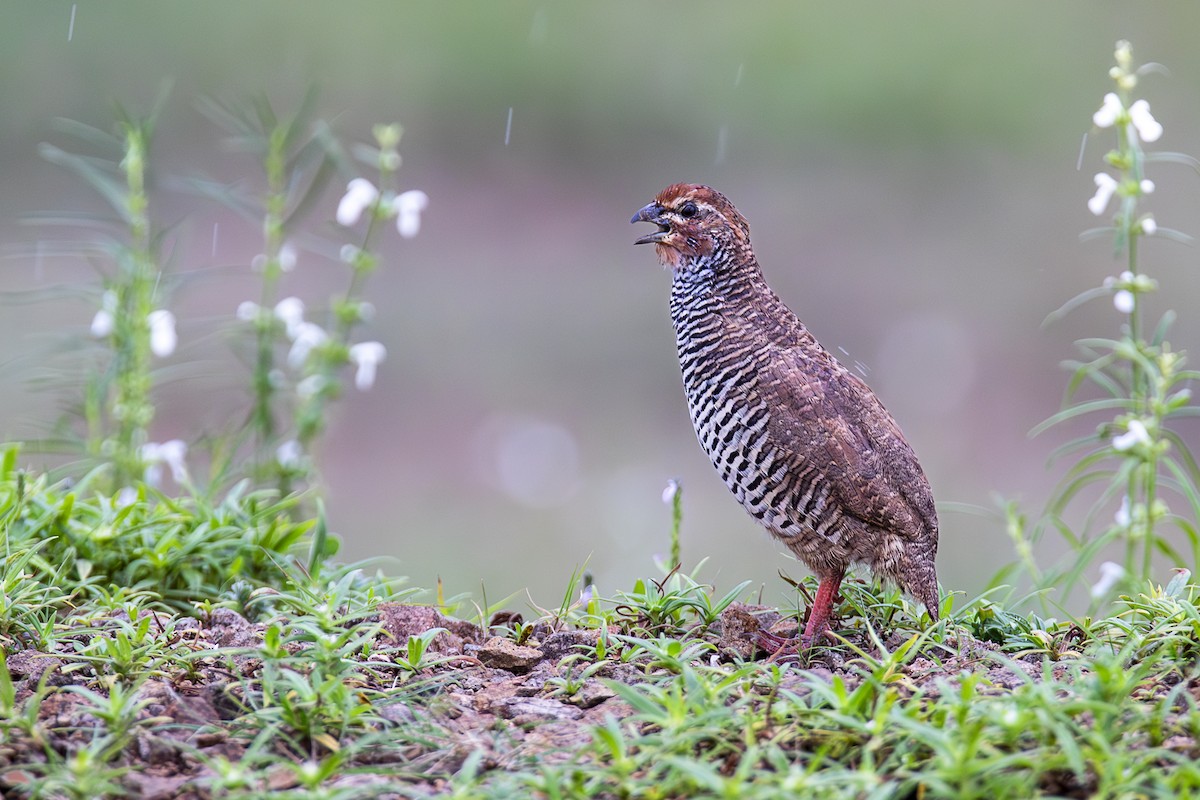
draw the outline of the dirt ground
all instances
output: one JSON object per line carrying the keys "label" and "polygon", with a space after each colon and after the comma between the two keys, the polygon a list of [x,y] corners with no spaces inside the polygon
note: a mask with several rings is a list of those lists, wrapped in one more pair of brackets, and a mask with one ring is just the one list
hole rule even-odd
{"label": "dirt ground", "polygon": [[[417,731],[417,735],[380,736],[372,746],[347,752],[354,770],[331,781],[332,786],[360,786],[369,796],[402,773],[409,787],[395,797],[436,793],[471,754],[479,751],[484,769],[500,768],[534,756],[546,760],[567,760],[590,741],[590,727],[610,716],[620,719],[633,713],[606,682],[638,683],[647,680],[644,666],[609,662],[570,694],[558,690],[563,658],[598,640],[596,629],[556,629],[537,624],[524,644],[486,634],[479,626],[445,618],[435,608],[386,603],[374,620],[382,631],[364,669],[357,671],[362,687],[384,691],[403,685],[394,702],[375,706],[386,731]],[[154,800],[208,798],[215,758],[241,761],[257,732],[246,720],[264,664],[257,655],[267,626],[220,608],[204,620],[159,618],[152,621],[193,653],[191,670],[167,669],[140,682],[138,724],[116,762],[129,769],[119,779],[131,796]],[[39,726],[44,741],[16,733],[0,744],[0,787],[7,796],[22,797],[21,787],[37,776],[49,750],[68,756],[105,727],[86,698],[65,687],[84,686],[103,695],[104,677],[64,656],[24,650],[7,658],[18,710],[41,687]],[[994,646],[970,640],[956,654],[914,658],[904,669],[910,687],[936,693],[935,681],[982,670],[998,692],[1041,674],[1041,659],[1011,662],[1013,669],[1028,669],[1024,677],[990,659]],[[720,661],[769,657],[755,646],[759,629],[793,637],[797,623],[766,607],[733,604],[702,636],[717,648],[709,657]],[[282,790],[297,785],[296,772],[285,764],[323,755],[321,741],[303,743],[311,752],[299,754],[293,741],[278,743],[279,764],[264,775],[265,787]],[[435,628],[446,629],[433,640],[428,658],[442,662],[413,676],[394,663],[409,637]],[[847,665],[847,648],[820,650],[804,668],[824,681],[839,675],[852,687],[860,678]],[[79,634],[79,643],[111,634],[101,620]],[[796,670],[786,675],[795,691],[803,691],[808,678]]]}

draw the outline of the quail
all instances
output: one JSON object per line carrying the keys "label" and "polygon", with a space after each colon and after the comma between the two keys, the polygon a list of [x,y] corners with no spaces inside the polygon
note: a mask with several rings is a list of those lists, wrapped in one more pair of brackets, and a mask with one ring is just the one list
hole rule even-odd
{"label": "quail", "polygon": [[648,222],[658,227],[634,242],[654,245],[661,263],[672,271],[670,310],[689,413],[701,446],[736,499],[772,535],[782,541],[820,580],[800,645],[807,650],[828,631],[833,604],[847,569],[859,563],[923,603],[932,619],[938,618],[938,588],[935,567],[939,525],[929,482],[897,424],[869,387],[828,352],[766,283],[751,245],[748,222],[722,193],[702,184],[673,184],[637,212],[630,222]]}

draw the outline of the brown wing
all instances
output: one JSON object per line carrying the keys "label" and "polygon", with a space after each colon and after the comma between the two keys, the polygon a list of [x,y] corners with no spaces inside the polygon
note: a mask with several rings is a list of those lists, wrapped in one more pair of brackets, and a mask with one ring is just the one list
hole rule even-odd
{"label": "brown wing", "polygon": [[771,407],[770,426],[773,441],[783,450],[821,470],[843,513],[911,539],[936,536],[937,524],[931,490],[918,461],[893,418],[866,385],[809,336],[798,346],[767,345],[770,355],[761,376],[760,390]]}

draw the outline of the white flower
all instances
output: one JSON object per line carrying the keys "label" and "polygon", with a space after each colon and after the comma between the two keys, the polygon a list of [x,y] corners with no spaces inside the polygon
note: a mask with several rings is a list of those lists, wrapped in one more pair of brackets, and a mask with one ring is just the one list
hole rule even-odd
{"label": "white flower", "polygon": [[90,330],[93,337],[102,338],[109,336],[115,327],[115,313],[117,302],[116,292],[107,289],[102,296],[100,309],[96,313],[91,323]]}
{"label": "white flower", "polygon": [[371,182],[361,178],[355,178],[349,182],[346,193],[339,203],[336,214],[336,219],[339,224],[349,227],[357,223],[365,210],[379,198],[379,191]]}
{"label": "white flower", "polygon": [[420,216],[428,204],[428,196],[422,190],[412,190],[401,193],[395,199],[393,208],[397,211],[397,228],[400,235],[404,238],[412,238],[416,236],[420,227]]}
{"label": "white flower", "polygon": [[1121,505],[1114,515],[1114,522],[1119,526],[1126,529],[1130,524],[1132,519],[1130,509],[1129,496],[1123,497]]}
{"label": "white flower", "polygon": [[236,311],[236,316],[239,320],[248,322],[256,319],[261,309],[259,305],[253,301],[247,300],[240,303]]}
{"label": "white flower", "polygon": [[1145,426],[1140,420],[1134,419],[1128,422],[1126,433],[1115,436],[1112,441],[1113,448],[1120,452],[1125,452],[1140,444],[1151,444],[1151,439]]}
{"label": "white flower", "polygon": [[366,391],[372,387],[375,379],[377,366],[386,358],[386,349],[382,343],[375,341],[369,341],[356,344],[349,348],[349,359],[357,365],[355,384],[360,391]]}
{"label": "white flower", "polygon": [[1124,109],[1117,94],[1110,92],[1105,95],[1102,106],[1093,116],[1093,121],[1096,126],[1102,128],[1111,127]]}
{"label": "white flower", "polygon": [[177,344],[177,336],[175,328],[175,316],[169,311],[160,309],[151,312],[147,317],[150,328],[150,347],[153,354],[159,357],[166,357],[173,353]]}
{"label": "white flower", "polygon": [[297,252],[294,246],[290,243],[284,243],[281,247],[278,256],[278,263],[282,272],[291,272],[294,268],[297,262]]}
{"label": "white flower", "polygon": [[1134,281],[1135,276],[1133,272],[1128,270],[1124,270],[1119,276],[1121,281],[1127,283]]}
{"label": "white flower", "polygon": [[1134,309],[1135,305],[1135,297],[1131,291],[1123,289],[1116,292],[1113,297],[1113,305],[1119,312],[1127,314],[1131,313]]}
{"label": "white flower", "polygon": [[1094,181],[1097,188],[1095,195],[1088,202],[1088,208],[1093,214],[1098,216],[1103,213],[1116,190],[1118,185],[1116,180],[1106,173],[1097,173],[1094,177]]}
{"label": "white flower", "polygon": [[342,261],[349,264],[353,263],[361,250],[353,244],[346,244],[341,247],[339,255]]}
{"label": "white flower", "polygon": [[1157,229],[1157,224],[1155,219],[1152,216],[1148,215],[1141,219],[1141,227],[1144,234],[1151,235],[1155,233]]}
{"label": "white flower", "polygon": [[285,323],[287,334],[291,339],[295,339],[297,329],[303,322],[304,304],[299,298],[292,296],[279,300],[274,309],[275,316]]}
{"label": "white flower", "polygon": [[662,493],[662,502],[665,504],[670,505],[679,491],[680,485],[676,479],[669,479]]}
{"label": "white flower", "polygon": [[138,491],[132,487],[126,486],[119,491],[114,501],[116,509],[124,508],[136,502],[138,498]]}
{"label": "white flower", "polygon": [[187,444],[178,438],[160,444],[151,442],[144,444],[139,450],[142,460],[146,463],[145,476],[146,483],[156,487],[161,481],[161,465],[166,465],[170,470],[174,481],[178,484],[183,484],[189,479],[185,461],[187,450]]}
{"label": "white flower", "polygon": [[1107,595],[1113,587],[1117,585],[1125,575],[1125,570],[1122,566],[1110,561],[1100,564],[1100,578],[1092,587],[1090,591],[1092,597],[1098,599]]}
{"label": "white flower", "polygon": [[254,256],[251,262],[252,271],[260,272],[265,268],[267,261],[266,255],[261,253]]}
{"label": "white flower", "polygon": [[1156,142],[1163,133],[1163,126],[1156,121],[1150,112],[1148,101],[1141,99],[1134,102],[1129,109],[1129,116],[1133,127],[1143,142]]}
{"label": "white flower", "polygon": [[100,338],[105,338],[111,334],[115,325],[115,319],[112,313],[105,309],[101,309],[96,312],[91,323],[90,330],[93,337]]}
{"label": "white flower", "polygon": [[288,362],[291,367],[298,368],[304,363],[313,349],[326,341],[329,337],[320,326],[310,322],[300,322],[289,334],[294,341],[288,355]]}
{"label": "white flower", "polygon": [[308,399],[318,394],[325,387],[325,378],[318,374],[307,376],[296,385],[296,392],[301,398]]}
{"label": "white flower", "polygon": [[302,464],[303,452],[302,448],[297,440],[292,439],[285,442],[278,447],[276,451],[276,459],[280,466],[290,469],[298,468]]}
{"label": "white flower", "polygon": [[1140,182],[1139,187],[1142,193],[1147,194],[1153,193],[1155,189],[1155,185],[1153,181],[1148,179],[1144,179]]}

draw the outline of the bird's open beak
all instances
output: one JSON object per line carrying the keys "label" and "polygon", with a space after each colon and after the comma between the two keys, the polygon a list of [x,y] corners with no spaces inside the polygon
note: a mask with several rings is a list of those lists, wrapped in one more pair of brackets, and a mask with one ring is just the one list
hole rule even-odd
{"label": "bird's open beak", "polygon": [[670,232],[670,227],[663,219],[664,208],[655,201],[643,207],[632,218],[630,223],[645,222],[650,222],[658,225],[658,230],[641,237],[634,241],[635,245],[661,242]]}

